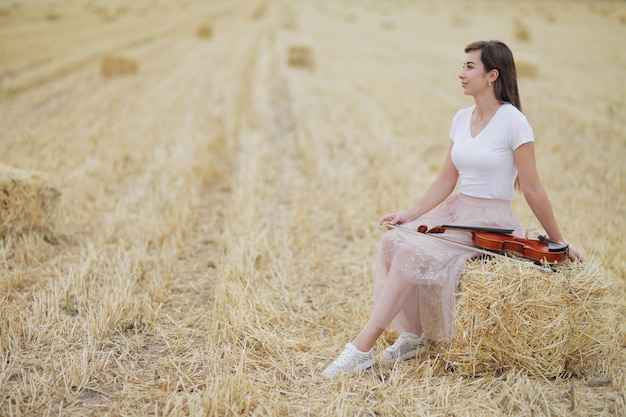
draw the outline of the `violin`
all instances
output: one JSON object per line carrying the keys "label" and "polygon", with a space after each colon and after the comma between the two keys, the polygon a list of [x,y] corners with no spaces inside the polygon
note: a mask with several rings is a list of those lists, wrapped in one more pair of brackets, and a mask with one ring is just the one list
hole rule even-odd
{"label": "violin", "polygon": [[444,233],[447,229],[467,231],[472,233],[472,240],[476,246],[483,249],[500,253],[513,253],[536,262],[545,263],[557,263],[565,261],[568,257],[569,244],[556,242],[544,236],[538,236],[538,239],[529,239],[512,236],[513,230],[509,229],[487,228],[479,227],[447,225],[437,226],[428,230],[426,226],[422,225],[416,231],[423,233],[435,234]]}

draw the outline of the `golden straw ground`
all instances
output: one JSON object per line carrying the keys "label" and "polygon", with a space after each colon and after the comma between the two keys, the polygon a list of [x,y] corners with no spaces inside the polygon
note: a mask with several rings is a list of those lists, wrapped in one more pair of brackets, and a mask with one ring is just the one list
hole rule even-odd
{"label": "golden straw ground", "polygon": [[[60,194],[54,223],[58,242],[52,246],[39,231],[14,234],[0,241],[0,415],[65,415],[234,416],[244,415],[365,416],[621,416],[625,414],[626,251],[622,245],[626,214],[625,119],[623,71],[626,5],[621,2],[506,2],[306,1],[290,2],[230,0],[63,2],[23,0],[2,8],[0,62],[0,153],[4,165],[30,173],[48,173]],[[373,262],[384,227],[377,224],[381,214],[409,206],[435,176],[448,146],[449,124],[457,109],[471,104],[456,80],[466,43],[483,38],[502,38],[519,58],[522,103],[536,134],[537,163],[566,238],[586,255],[589,264],[543,281],[536,272],[496,263],[470,263],[459,292],[459,336],[453,345],[432,345],[416,359],[390,367],[377,365],[360,375],[329,381],[319,374],[369,318]],[[137,72],[109,79],[101,74],[102,58],[112,51],[137,63]],[[520,195],[512,205],[531,236],[541,229]],[[210,22],[212,38],[199,40],[195,29]],[[514,22],[522,16],[527,39],[516,39]],[[375,347],[378,353],[396,338],[389,330]],[[290,64],[289,47],[305,46],[305,51]],[[509,327],[521,335],[510,339]]]}

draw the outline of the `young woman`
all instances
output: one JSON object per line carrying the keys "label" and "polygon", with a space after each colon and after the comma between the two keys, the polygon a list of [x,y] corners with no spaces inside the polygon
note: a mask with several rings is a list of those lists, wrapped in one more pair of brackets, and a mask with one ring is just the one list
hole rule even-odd
{"label": "young woman", "polygon": [[[521,110],[514,59],[510,49],[501,41],[479,41],[465,47],[466,58],[459,76],[464,93],[473,97],[475,105],[457,112],[453,120],[450,133],[451,143],[442,167],[436,179],[417,202],[405,211],[383,215],[380,222],[415,229],[420,225],[434,226],[450,224],[513,229],[516,236],[522,236],[520,224],[510,208],[517,181],[528,204],[551,240],[565,243],[547,195],[536,169],[533,131]],[[392,228],[382,238],[375,267],[374,306],[370,319],[355,339],[349,343],[339,357],[321,373],[327,377],[353,373],[369,368],[377,361],[372,349],[377,339],[391,322],[400,334],[396,342],[381,353],[380,362],[391,363],[412,358],[425,349],[428,340],[450,341],[454,335],[453,316],[456,289],[466,260],[478,256],[477,252]],[[471,233],[447,230],[448,238],[471,246]],[[569,258],[574,261],[584,262],[579,252],[570,247]],[[458,193],[452,194],[459,180]]]}

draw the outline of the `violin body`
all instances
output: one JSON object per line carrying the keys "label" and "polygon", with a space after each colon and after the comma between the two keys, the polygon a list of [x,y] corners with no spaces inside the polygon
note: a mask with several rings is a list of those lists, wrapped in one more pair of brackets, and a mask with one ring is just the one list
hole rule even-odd
{"label": "violin body", "polygon": [[509,236],[505,236],[497,234],[484,232],[475,232],[473,235],[473,242],[478,246],[485,249],[508,253],[514,253],[526,258],[539,262],[557,263],[565,261],[568,256],[567,248],[560,251],[551,251],[549,247],[549,243],[535,239],[528,239]]}
{"label": "violin body", "polygon": [[513,253],[523,257],[537,262],[548,263],[556,263],[565,261],[568,257],[568,245],[555,242],[541,236],[537,239],[529,239],[516,237],[508,234],[481,231],[476,228],[473,231],[470,227],[462,226],[438,226],[425,231],[423,226],[417,230],[424,233],[443,233],[446,229],[461,230],[471,232],[474,244],[480,248],[501,253]]}

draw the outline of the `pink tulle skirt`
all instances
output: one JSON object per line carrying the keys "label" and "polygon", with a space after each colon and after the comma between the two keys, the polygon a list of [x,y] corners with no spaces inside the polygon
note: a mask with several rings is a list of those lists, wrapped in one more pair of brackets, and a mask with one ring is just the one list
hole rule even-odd
{"label": "pink tulle skirt", "polygon": [[[374,279],[374,306],[371,319],[381,328],[387,328],[391,323],[398,332],[407,331],[419,334],[424,331],[428,339],[438,341],[451,341],[454,335],[454,311],[457,288],[466,260],[481,254],[470,249],[462,248],[430,238],[392,228],[383,235],[376,260]],[[450,225],[492,227],[513,229],[515,235],[522,236],[521,225],[511,209],[511,202],[507,200],[484,199],[467,196],[459,193],[449,197],[435,209],[423,217],[400,225],[415,231],[419,225],[425,225],[429,228],[445,224]],[[443,234],[437,236],[473,246],[470,232],[448,230]]]}

